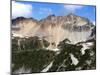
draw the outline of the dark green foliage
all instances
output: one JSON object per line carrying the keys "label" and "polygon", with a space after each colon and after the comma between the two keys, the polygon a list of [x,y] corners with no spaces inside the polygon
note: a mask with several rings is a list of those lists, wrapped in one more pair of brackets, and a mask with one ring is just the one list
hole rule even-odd
{"label": "dark green foliage", "polygon": [[38,51],[34,50],[32,51],[26,51],[18,53],[13,53],[12,58],[12,63],[14,63],[15,64],[12,70],[14,71],[18,69],[23,66],[25,66],[25,68],[31,68],[32,70],[32,72],[40,72],[44,67],[43,66],[47,64],[52,60],[53,60],[54,56],[55,53],[51,51],[41,50]]}
{"label": "dark green foliage", "polygon": [[[32,69],[32,72],[39,72],[45,67],[43,66],[47,64],[50,63],[51,59],[52,61],[55,55],[55,52],[51,51],[50,51],[43,49],[43,47],[47,47],[49,44],[46,40],[42,39],[44,40],[39,40],[39,38],[37,37],[31,37],[29,38],[16,38],[12,39],[12,62],[14,65],[14,67],[12,67],[12,72],[13,72],[18,69],[22,67],[23,66],[25,66],[26,70],[28,68]],[[18,40],[20,44],[19,46],[18,44]]]}
{"label": "dark green foliage", "polygon": [[[40,40],[39,38],[35,36],[36,37],[24,38],[16,38],[12,39],[12,62],[14,65],[12,68],[12,72],[15,73],[13,72],[24,66],[26,70],[27,68],[31,69],[31,73],[41,72],[44,68],[49,65],[51,61],[53,61],[53,65],[51,67],[48,71],[49,72],[54,72],[67,71],[82,70],[86,70],[95,69],[96,67],[96,40],[89,40],[85,42],[81,42],[76,44],[75,45],[66,43],[66,41],[70,42],[69,40],[65,39],[65,40],[60,42],[58,46],[59,50],[60,48],[60,53],[58,54],[55,53],[57,52],[46,50],[45,48],[49,46],[49,43],[45,40],[44,39]],[[92,42],[95,44],[89,49],[85,50],[85,54],[83,56],[81,52],[82,45],[78,45],[82,43],[86,43],[88,42]],[[79,62],[77,65],[72,64],[72,60],[70,54],[73,54],[75,58],[77,58]],[[18,45],[18,40],[20,40],[20,45]],[[79,68],[81,69],[78,69]]]}
{"label": "dark green foliage", "polygon": [[[52,72],[59,71],[68,71],[75,70],[75,66],[70,64],[73,62],[72,61],[70,56],[70,52],[71,53],[75,55],[75,57],[79,58],[81,55],[80,48],[81,50],[82,46],[71,45],[71,44],[60,43],[59,46],[61,50],[61,53],[55,57],[55,61],[53,65],[48,72],[50,71],[50,72],[54,71]],[[64,67],[62,65],[63,63]],[[58,67],[61,66],[60,68]],[[63,68],[63,69],[62,70],[62,68]]]}
{"label": "dark green foliage", "polygon": [[13,39],[12,40],[12,50],[14,51],[18,50],[18,46],[17,42],[18,42],[17,38]]}
{"label": "dark green foliage", "polygon": [[[23,38],[16,38],[12,39],[12,51],[24,50],[33,49],[41,49],[48,46],[50,44],[45,40],[44,39],[40,40],[36,35],[35,37]],[[19,46],[18,44],[18,40],[20,44]]]}
{"label": "dark green foliage", "polygon": [[[96,47],[95,42],[93,39],[92,42],[94,42],[93,48],[92,46],[91,48],[86,50],[84,55],[82,55],[81,51],[82,45],[77,46],[77,45],[68,44],[64,42],[62,42],[59,44],[59,48],[61,49],[60,55],[59,53],[56,57],[55,55],[55,60],[52,67],[50,68],[48,72],[54,72],[59,71],[57,72],[62,71],[71,71],[78,70],[77,68],[81,67],[80,68],[79,70],[88,70],[95,69],[96,67],[96,51],[95,53],[96,49],[95,50]],[[73,65],[72,62],[70,55],[71,54],[73,54],[75,58],[76,57],[78,59],[79,63],[77,65]],[[90,54],[93,53],[92,55]]]}

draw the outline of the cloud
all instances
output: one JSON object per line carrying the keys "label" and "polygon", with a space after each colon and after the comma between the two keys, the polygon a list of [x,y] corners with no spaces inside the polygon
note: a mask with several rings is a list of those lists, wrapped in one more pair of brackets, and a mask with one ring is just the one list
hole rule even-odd
{"label": "cloud", "polygon": [[[45,7],[37,7],[39,8],[34,8],[33,11],[35,12],[32,13],[35,19],[40,20],[47,17],[48,16],[53,14],[53,10],[51,8]],[[37,14],[38,14],[38,15],[37,16]]]}
{"label": "cloud", "polygon": [[43,15],[43,14],[48,15],[52,14],[52,10],[48,8],[40,8],[38,12],[38,14]]}
{"label": "cloud", "polygon": [[21,17],[19,16],[27,17],[31,17],[32,11],[32,5],[30,4],[26,4],[20,3],[13,1],[12,2],[12,18]]}
{"label": "cloud", "polygon": [[80,9],[84,7],[85,6],[77,5],[64,5],[64,8],[68,10],[69,11],[74,12],[78,9]]}

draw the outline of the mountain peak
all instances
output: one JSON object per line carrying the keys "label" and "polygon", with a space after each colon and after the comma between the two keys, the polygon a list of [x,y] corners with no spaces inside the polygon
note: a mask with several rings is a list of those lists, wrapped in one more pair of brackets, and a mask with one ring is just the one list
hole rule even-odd
{"label": "mountain peak", "polygon": [[50,15],[46,18],[51,19],[53,17],[55,17],[55,15],[53,14]]}
{"label": "mountain peak", "polygon": [[28,20],[33,21],[37,22],[37,20],[31,17],[31,18],[20,17],[16,17],[18,18],[12,19],[12,24],[15,25],[15,24],[20,22],[21,21],[27,21],[25,20],[30,21]]}
{"label": "mountain peak", "polygon": [[70,13],[66,16],[77,16],[73,13]]}

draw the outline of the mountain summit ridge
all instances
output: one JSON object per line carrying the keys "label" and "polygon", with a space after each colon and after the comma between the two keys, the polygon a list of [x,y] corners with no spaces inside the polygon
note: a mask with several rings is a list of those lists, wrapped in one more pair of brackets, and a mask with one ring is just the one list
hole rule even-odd
{"label": "mountain summit ridge", "polygon": [[[75,43],[87,40],[87,38],[89,38],[92,32],[92,30],[94,26],[87,18],[81,17],[71,13],[65,16],[60,16],[50,15],[47,17],[39,21],[34,19],[34,18],[23,18],[19,19],[17,17],[15,20],[15,24],[14,22],[13,24],[14,20],[12,20],[12,25],[13,26],[11,27],[15,27],[13,30],[13,28],[12,29],[12,33],[14,37],[19,37],[19,35],[22,35],[23,38],[28,37],[38,36],[39,37],[45,37],[46,40],[52,43],[56,43],[56,47],[59,43],[59,42],[65,40],[63,39],[67,39],[70,40],[72,44],[76,44]],[[20,29],[15,29],[17,28],[19,27],[17,27],[14,26],[18,26],[20,27],[18,28]]]}

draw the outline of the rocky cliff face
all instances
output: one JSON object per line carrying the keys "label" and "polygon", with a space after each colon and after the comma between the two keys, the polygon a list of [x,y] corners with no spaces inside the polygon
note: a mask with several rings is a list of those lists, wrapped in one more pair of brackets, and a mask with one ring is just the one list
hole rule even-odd
{"label": "rocky cliff face", "polygon": [[29,36],[30,37],[35,35],[36,31],[37,30],[39,26],[37,21],[35,19],[29,18],[17,17],[19,18],[17,18],[14,20],[12,20],[12,32],[13,36],[18,37],[25,37]]}
{"label": "rocky cliff face", "polygon": [[52,47],[51,43],[52,44],[53,42],[56,48],[57,46],[59,43],[59,42],[64,40],[65,39],[71,40],[70,41],[70,43],[75,44],[78,42],[85,41],[89,38],[89,35],[90,37],[92,32],[93,26],[93,25],[88,19],[72,14],[70,14],[66,16],[59,16],[51,15],[46,18],[39,21],[36,20],[31,18],[28,19],[27,17],[27,19],[22,17],[16,18],[16,19],[12,21],[12,32],[13,36],[18,37],[16,36],[21,37],[29,37],[36,36],[40,37],[40,39],[44,38],[48,41],[50,42],[50,47]]}
{"label": "rocky cliff face", "polygon": [[77,16],[73,14],[70,14],[66,16],[57,16],[51,15],[46,18],[45,19],[40,21],[41,27],[43,29],[44,33],[46,32],[48,36],[47,36],[48,38],[46,39],[50,42],[55,43],[56,47],[59,43],[59,42],[64,40],[65,39],[71,40],[70,41],[70,43],[74,44],[78,42],[85,41],[86,41],[89,36],[90,36],[93,24],[87,19],[82,17]]}

